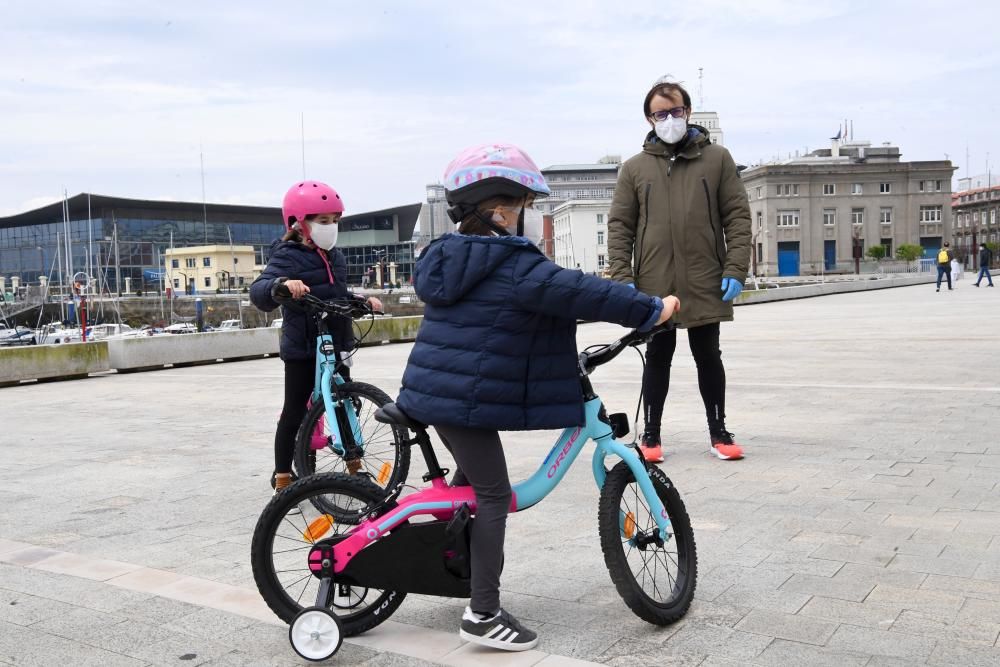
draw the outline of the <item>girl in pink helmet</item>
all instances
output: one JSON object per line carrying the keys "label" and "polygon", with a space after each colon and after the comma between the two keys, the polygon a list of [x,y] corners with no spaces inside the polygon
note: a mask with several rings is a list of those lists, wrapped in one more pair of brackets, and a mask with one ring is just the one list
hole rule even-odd
{"label": "girl in pink helmet", "polygon": [[549,195],[548,185],[532,159],[511,144],[487,144],[465,150],[446,168],[445,185],[450,217],[457,225],[457,233],[442,235],[426,248],[415,266],[415,291],[425,305],[424,317],[404,373],[396,405],[412,418],[433,426],[455,459],[458,468],[453,484],[473,486],[476,497],[476,517],[471,530],[471,598],[460,622],[459,633],[467,641],[504,650],[519,651],[535,647],[538,636],[501,608],[499,591],[506,523],[512,492],[499,431],[553,429],[583,424],[584,413],[575,337],[577,320],[608,321],[645,330],[668,320],[680,306],[676,298],[648,296],[630,287],[561,267],[546,258],[536,245],[541,238],[541,217],[530,213],[534,199]]}
{"label": "girl in pink helmet", "polygon": [[[309,293],[323,300],[350,297],[366,300],[363,296],[354,295],[347,289],[347,264],[344,255],[336,246],[339,222],[344,210],[342,199],[331,186],[316,181],[302,181],[292,186],[283,198],[282,213],[287,232],[271,246],[268,264],[250,288],[251,301],[261,310],[268,312],[281,306],[283,316],[280,355],[284,363],[284,404],[277,426],[274,445],[276,491],[290,484],[296,432],[305,416],[314,381],[316,328],[312,318],[294,303],[281,305],[274,298],[275,286],[284,284],[296,300]],[[340,349],[351,350],[354,344],[352,321],[342,316],[330,326]],[[381,310],[382,304],[376,297],[367,298],[374,309]],[[351,378],[347,366],[338,369],[347,381]]]}

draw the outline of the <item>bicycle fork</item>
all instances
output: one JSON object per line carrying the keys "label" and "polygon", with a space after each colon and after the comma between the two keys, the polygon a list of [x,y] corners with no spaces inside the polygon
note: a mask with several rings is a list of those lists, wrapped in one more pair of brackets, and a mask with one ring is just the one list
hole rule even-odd
{"label": "bicycle fork", "polygon": [[603,489],[607,474],[604,461],[609,454],[617,455],[628,465],[658,528],[657,534],[653,535],[640,530],[636,522],[636,517],[619,509],[619,521],[620,531],[629,544],[643,550],[650,544],[661,546],[672,538],[672,526],[665,507],[658,495],[652,480],[652,476],[658,476],[661,482],[668,483],[662,472],[654,466],[647,470],[646,466],[634,448],[614,440],[610,435],[596,438],[598,448],[593,458],[593,473],[599,489]]}

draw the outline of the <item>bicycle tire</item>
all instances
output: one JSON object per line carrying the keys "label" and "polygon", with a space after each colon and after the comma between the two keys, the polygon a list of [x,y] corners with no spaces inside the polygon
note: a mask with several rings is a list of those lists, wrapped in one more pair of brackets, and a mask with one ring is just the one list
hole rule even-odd
{"label": "bicycle tire", "polygon": [[[598,514],[599,535],[606,565],[612,580],[625,603],[636,615],[650,623],[658,625],[670,625],[685,615],[693,599],[697,578],[697,555],[694,535],[687,512],[678,492],[663,473],[650,475],[657,493],[664,505],[673,529],[672,537],[663,546],[676,543],[676,557],[670,557],[666,549],[639,547],[624,535],[621,517],[623,511],[633,512],[632,531],[636,531],[641,524],[642,530],[634,533],[636,537],[656,529],[656,525],[646,507],[647,518],[638,520],[639,508],[646,505],[632,472],[625,462],[621,460],[608,474],[601,490]],[[659,592],[655,577],[661,568],[668,577],[670,596],[665,600],[654,599],[644,585],[648,578],[652,579],[654,596]],[[643,561],[641,580],[630,564],[630,556]],[[670,565],[676,566],[677,576],[670,576]],[[662,550],[668,557],[660,559],[656,552]],[[653,552],[651,559],[642,555],[647,551]],[[653,569],[650,573],[650,559]]]}
{"label": "bicycle tire", "polygon": [[[294,507],[305,508],[308,513],[316,504],[316,495],[335,493],[352,497],[361,502],[353,513],[353,526],[367,516],[368,508],[382,501],[382,491],[366,479],[335,474],[316,474],[293,483],[274,496],[259,517],[253,533],[251,548],[251,561],[253,576],[259,592],[267,605],[284,622],[291,624],[301,610],[315,605],[315,591],[312,597],[303,595],[314,584],[318,590],[318,582],[309,570],[307,556],[312,544],[303,539],[300,526],[309,526],[310,518],[302,515],[297,519],[290,519],[288,512]],[[338,606],[334,600],[326,607],[342,621],[345,636],[353,636],[371,629],[382,623],[396,611],[406,597],[406,593],[394,591],[381,591],[372,602],[359,609],[360,602],[349,606]],[[298,568],[290,577],[303,576],[288,588],[306,581],[298,600],[292,598],[279,576],[291,572],[283,568],[290,564]],[[350,526],[352,521],[345,515],[336,517],[335,524]],[[280,552],[274,552],[276,536],[282,538]],[[292,550],[293,535],[299,537],[300,547]],[[275,556],[281,554],[282,563],[276,566]],[[289,535],[278,533],[285,526]]]}
{"label": "bicycle tire", "polygon": [[[361,407],[356,409],[365,441],[365,456],[360,459],[361,467],[356,473],[363,473],[388,494],[406,480],[410,462],[410,448],[403,442],[408,438],[405,428],[374,421],[375,409],[391,402],[391,398],[376,386],[362,382],[349,382],[339,387],[339,395],[360,401]],[[312,449],[312,439],[318,423],[325,423],[326,410],[324,401],[320,400],[311,406],[296,435],[294,458],[295,466],[300,478],[320,472],[337,472],[353,474],[345,460],[328,446],[321,450]],[[382,474],[385,463],[390,463],[389,475]],[[387,455],[391,447],[392,456]]]}

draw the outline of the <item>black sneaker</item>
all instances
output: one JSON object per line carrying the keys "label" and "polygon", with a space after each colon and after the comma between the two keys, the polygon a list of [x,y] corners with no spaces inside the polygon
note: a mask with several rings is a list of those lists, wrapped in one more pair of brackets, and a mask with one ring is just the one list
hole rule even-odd
{"label": "black sneaker", "polygon": [[534,648],[538,642],[537,634],[525,628],[507,612],[502,609],[492,618],[482,619],[479,615],[466,606],[462,619],[459,635],[461,639],[489,647],[509,651],[522,651]]}

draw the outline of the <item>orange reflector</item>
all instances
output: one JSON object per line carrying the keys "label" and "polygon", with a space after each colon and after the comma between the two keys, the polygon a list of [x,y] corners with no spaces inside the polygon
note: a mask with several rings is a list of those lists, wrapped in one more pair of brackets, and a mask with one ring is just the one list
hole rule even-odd
{"label": "orange reflector", "polygon": [[624,533],[626,538],[630,539],[634,536],[636,528],[635,518],[632,512],[627,512],[624,523]]}
{"label": "orange reflector", "polygon": [[381,467],[377,479],[380,484],[386,484],[390,476],[391,470],[391,464],[388,462],[384,462]]}
{"label": "orange reflector", "polygon": [[312,521],[303,534],[303,538],[310,543],[314,543],[329,531],[335,521],[331,515],[325,514]]}

